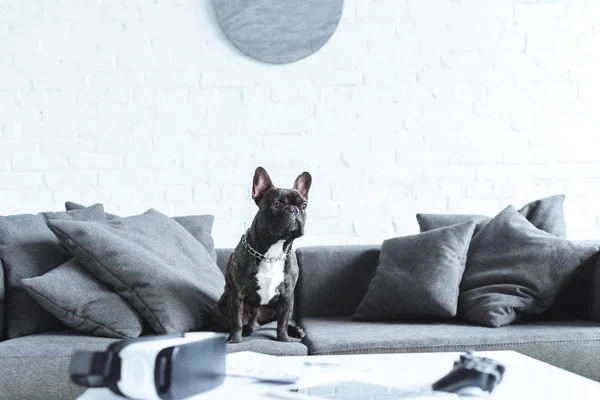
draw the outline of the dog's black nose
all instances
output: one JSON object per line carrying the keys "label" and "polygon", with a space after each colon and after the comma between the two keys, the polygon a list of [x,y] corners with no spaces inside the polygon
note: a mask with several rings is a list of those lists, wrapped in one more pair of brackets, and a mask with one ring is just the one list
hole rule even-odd
{"label": "dog's black nose", "polygon": [[287,207],[286,210],[289,213],[291,213],[295,215],[299,215],[300,213],[300,209],[296,206],[291,205]]}

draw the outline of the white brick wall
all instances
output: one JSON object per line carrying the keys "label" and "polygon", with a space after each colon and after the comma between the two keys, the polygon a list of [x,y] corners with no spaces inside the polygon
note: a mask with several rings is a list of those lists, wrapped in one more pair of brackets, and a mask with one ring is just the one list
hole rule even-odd
{"label": "white brick wall", "polygon": [[339,30],[325,48],[306,60],[283,66],[264,65],[243,55],[226,40],[215,19],[210,0],[2,0],[0,8],[0,214],[60,209],[65,201],[104,202],[108,211],[126,215],[153,207],[172,215],[209,212],[216,215],[215,236],[218,247],[233,246],[254,213],[249,186],[256,165],[267,167],[277,185],[290,186],[298,173],[307,168],[314,176],[307,235],[299,244],[376,243],[392,235],[417,232],[415,212],[474,212],[492,215],[508,204],[521,205],[536,198],[557,193],[567,193],[566,214],[571,238],[600,239],[600,2],[596,0],[347,0]]}

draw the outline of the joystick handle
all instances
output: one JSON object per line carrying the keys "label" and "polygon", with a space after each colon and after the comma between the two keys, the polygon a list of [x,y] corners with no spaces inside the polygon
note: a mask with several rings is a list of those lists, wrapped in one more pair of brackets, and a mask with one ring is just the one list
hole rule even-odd
{"label": "joystick handle", "polygon": [[501,381],[505,370],[505,366],[489,358],[477,357],[471,351],[461,355],[459,360],[455,362],[452,370],[446,375],[434,383],[431,387],[436,391],[441,391],[455,393],[472,388],[479,388],[481,391],[491,393]]}

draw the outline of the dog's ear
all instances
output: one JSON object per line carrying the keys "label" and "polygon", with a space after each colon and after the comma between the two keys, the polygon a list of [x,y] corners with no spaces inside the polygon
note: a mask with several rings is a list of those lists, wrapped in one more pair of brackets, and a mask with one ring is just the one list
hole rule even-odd
{"label": "dog's ear", "polygon": [[266,170],[259,166],[255,171],[253,182],[252,193],[252,197],[257,205],[265,193],[274,186]]}
{"label": "dog's ear", "polygon": [[299,191],[303,198],[307,200],[312,181],[312,177],[309,173],[305,171],[300,175],[295,180],[293,188]]}

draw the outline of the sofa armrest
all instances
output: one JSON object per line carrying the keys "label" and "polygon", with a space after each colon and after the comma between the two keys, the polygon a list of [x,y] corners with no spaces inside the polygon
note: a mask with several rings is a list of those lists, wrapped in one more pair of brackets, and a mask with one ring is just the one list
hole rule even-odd
{"label": "sofa armrest", "polygon": [[0,341],[4,340],[5,336],[4,322],[5,300],[5,282],[4,269],[1,259],[0,262]]}
{"label": "sofa armrest", "polygon": [[[578,295],[584,300],[583,309],[584,313],[581,317],[593,321],[600,322],[600,253],[585,263],[577,275],[567,289],[568,295],[573,297]],[[600,247],[600,240],[573,240],[573,243],[581,245],[590,245]],[[577,294],[578,291],[582,293]]]}
{"label": "sofa armrest", "polygon": [[588,289],[590,292],[588,307],[588,318],[593,321],[600,322],[600,254],[596,256],[597,260],[595,267],[592,269],[590,286]]}
{"label": "sofa armrest", "polygon": [[598,253],[583,264],[570,280],[553,302],[552,306],[541,314],[533,315],[523,315],[524,319],[539,319],[543,320],[550,319],[574,319],[595,321],[600,322],[600,256]]}

